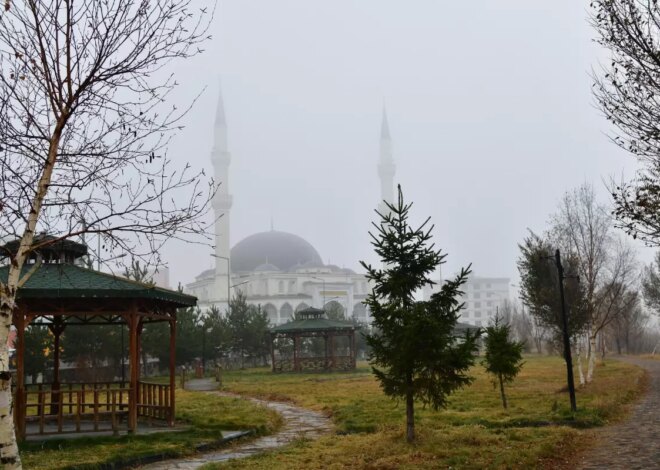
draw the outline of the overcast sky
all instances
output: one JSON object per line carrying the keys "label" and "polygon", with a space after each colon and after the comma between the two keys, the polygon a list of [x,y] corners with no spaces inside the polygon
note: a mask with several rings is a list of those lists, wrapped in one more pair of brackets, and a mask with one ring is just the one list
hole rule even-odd
{"label": "overcast sky", "polygon": [[[221,76],[232,158],[229,186],[235,200],[231,215],[231,246],[254,232],[269,230],[272,217],[275,229],[295,233],[312,243],[325,261],[358,270],[360,259],[375,261],[367,232],[379,199],[377,166],[381,112],[386,101],[397,169],[395,178],[414,205],[416,221],[430,215],[435,223],[435,241],[448,255],[443,271],[448,274],[471,262],[477,275],[516,277],[517,246],[529,228],[541,232],[562,194],[586,181],[594,184],[605,202],[610,203],[602,181],[612,175],[632,175],[637,163],[607,140],[607,123],[593,105],[590,72],[605,56],[592,41],[587,0],[477,0],[466,2],[427,0],[229,0],[221,1],[213,25],[213,37],[205,53],[174,70],[182,85],[176,98],[183,102],[207,87],[170,150],[170,156],[210,169],[214,111]],[[212,266],[211,248],[170,244],[164,253],[170,264],[172,284],[191,282],[200,271]],[[648,248],[640,257],[649,259]]]}

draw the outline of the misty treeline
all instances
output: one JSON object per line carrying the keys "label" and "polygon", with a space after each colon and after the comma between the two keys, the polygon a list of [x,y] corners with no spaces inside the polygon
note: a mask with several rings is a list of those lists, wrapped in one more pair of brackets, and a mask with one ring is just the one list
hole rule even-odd
{"label": "misty treeline", "polygon": [[[215,306],[204,311],[194,307],[177,310],[176,349],[177,366],[191,366],[205,362],[208,369],[218,360],[226,366],[241,367],[248,365],[256,366],[266,364],[269,354],[268,330],[270,326],[266,314],[258,306],[248,305],[244,295],[239,294],[231,300],[229,309],[223,312]],[[70,381],[114,380],[122,377],[122,357],[124,362],[125,374],[128,374],[128,327],[123,325],[71,325],[66,328],[61,338],[61,360],[69,367],[63,367],[61,373]],[[141,376],[157,375],[166,371],[169,358],[169,328],[166,322],[145,323],[143,328],[140,353]],[[26,375],[31,375],[34,381],[40,373],[46,382],[53,370],[52,336],[45,326],[32,325],[26,330],[25,339],[27,345],[25,360]]]}
{"label": "misty treeline", "polygon": [[[248,305],[245,294],[239,291],[231,300],[229,309],[222,311],[214,306],[204,311],[194,307],[177,310],[176,347],[177,366],[193,367],[204,363],[208,371],[218,364],[226,369],[264,366],[270,363],[270,324],[266,313],[257,305]],[[124,364],[124,374],[128,375],[128,326],[118,325],[71,325],[66,328],[60,341],[61,359],[67,365],[61,368],[61,374],[69,381],[102,381],[122,378],[122,357]],[[169,358],[169,328],[166,322],[145,323],[141,339],[140,362],[142,376],[166,374]],[[48,382],[53,369],[53,337],[46,326],[32,325],[26,329],[25,373],[33,382],[40,377],[44,382]],[[150,282],[149,272],[136,261],[123,274],[136,280]],[[356,336],[356,349],[363,354],[366,346],[361,331],[366,331],[367,326],[356,323],[359,331]],[[327,313],[330,318],[345,320],[343,312],[330,309]]]}
{"label": "misty treeline", "polygon": [[660,310],[660,257],[650,266],[642,267],[637,260],[635,251],[622,234],[617,231],[609,208],[598,201],[592,185],[585,184],[564,194],[545,231],[541,235],[532,232],[519,244],[520,252],[518,264],[522,305],[507,303],[501,313],[517,337],[525,340],[529,352],[564,352],[560,341],[561,329],[561,310],[558,271],[554,261],[555,250],[560,249],[565,276],[564,282],[565,302],[572,345],[581,385],[590,382],[594,376],[597,357],[603,358],[609,353],[654,353],[660,346],[660,334],[655,316]]}

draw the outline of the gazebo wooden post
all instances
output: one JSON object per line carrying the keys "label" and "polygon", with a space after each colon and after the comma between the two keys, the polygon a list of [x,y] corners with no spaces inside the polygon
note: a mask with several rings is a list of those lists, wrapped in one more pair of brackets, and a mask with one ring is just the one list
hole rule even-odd
{"label": "gazebo wooden post", "polygon": [[14,324],[16,328],[16,337],[17,341],[16,350],[16,381],[15,396],[14,411],[15,431],[19,440],[24,440],[26,433],[26,417],[24,379],[25,325],[26,316],[25,311],[19,308],[14,314]]}
{"label": "gazebo wooden post", "polygon": [[351,367],[354,369],[356,366],[356,358],[355,337],[355,332],[356,331],[352,330],[349,336],[350,351],[351,359]]}
{"label": "gazebo wooden post", "polygon": [[[144,324],[141,318],[138,320],[137,335],[137,350],[138,366],[139,368],[141,358],[143,359],[142,355],[142,351],[141,340]],[[142,364],[142,370],[147,377],[147,369],[146,360]],[[141,375],[141,373],[138,374]]]}
{"label": "gazebo wooden post", "polygon": [[52,325],[47,326],[53,335],[53,379],[51,387],[51,403],[50,414],[54,415],[58,414],[61,400],[60,385],[60,341],[61,335],[64,331],[65,327],[62,317],[58,316],[53,319]]}
{"label": "gazebo wooden post", "polygon": [[300,340],[299,335],[298,333],[294,333],[294,359],[293,370],[297,372],[298,371],[299,371],[299,338]]}
{"label": "gazebo wooden post", "polygon": [[132,307],[127,316],[127,321],[129,328],[129,357],[130,379],[130,385],[128,411],[129,411],[128,420],[128,424],[129,432],[135,432],[137,428],[137,413],[138,391],[139,370],[138,341],[138,316],[136,307]]}
{"label": "gazebo wooden post", "polygon": [[328,344],[328,335],[329,334],[325,333],[323,334],[324,340],[324,349],[325,361],[325,365],[324,367],[327,371],[329,368],[329,363]]}
{"label": "gazebo wooden post", "polygon": [[329,354],[330,370],[334,370],[335,368],[334,349],[334,332],[330,332],[332,333],[329,333]]}
{"label": "gazebo wooden post", "polygon": [[176,376],[176,317],[169,320],[170,334],[170,344],[169,367],[169,375],[170,392],[169,402],[170,408],[168,420],[168,424],[170,427],[174,426],[175,416],[175,398]]}
{"label": "gazebo wooden post", "polygon": [[271,333],[270,336],[270,347],[271,361],[272,371],[275,371],[275,359],[274,344],[276,337],[275,333]]}

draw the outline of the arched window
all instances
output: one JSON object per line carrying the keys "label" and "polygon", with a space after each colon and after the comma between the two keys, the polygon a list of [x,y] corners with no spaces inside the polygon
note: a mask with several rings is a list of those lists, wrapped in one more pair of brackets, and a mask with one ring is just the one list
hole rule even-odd
{"label": "arched window", "polygon": [[274,324],[278,324],[278,318],[277,309],[274,305],[269,303],[265,305],[264,310],[271,324],[276,325]]}
{"label": "arched window", "polygon": [[292,306],[288,303],[285,303],[280,309],[280,318],[282,322],[287,322],[293,319],[293,310]]}

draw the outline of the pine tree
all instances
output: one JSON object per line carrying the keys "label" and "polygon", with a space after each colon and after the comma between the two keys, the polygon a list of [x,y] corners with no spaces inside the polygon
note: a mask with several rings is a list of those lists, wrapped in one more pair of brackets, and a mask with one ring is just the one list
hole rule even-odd
{"label": "pine tree", "polygon": [[474,381],[466,372],[474,363],[477,334],[468,331],[463,339],[457,338],[454,330],[462,304],[459,300],[462,285],[468,280],[469,268],[463,269],[455,279],[447,282],[427,301],[417,301],[414,296],[422,287],[434,284],[428,277],[444,260],[445,256],[430,243],[432,227],[426,228],[430,219],[414,230],[407,221],[412,204],[404,203],[402,192],[399,185],[397,204],[387,204],[388,212],[383,214],[377,212],[381,218],[380,225],[374,224],[377,234],[370,233],[375,251],[384,263],[381,269],[361,262],[374,286],[366,301],[373,317],[374,332],[365,338],[371,350],[369,356],[373,371],[386,394],[396,399],[406,399],[407,435],[408,442],[414,441],[414,401],[418,400],[434,409],[446,407],[448,394]]}
{"label": "pine tree", "polygon": [[503,407],[507,409],[507,401],[504,388],[504,383],[511,383],[520,371],[523,365],[522,354],[524,343],[515,341],[510,339],[510,325],[502,322],[500,318],[496,316],[493,323],[486,328],[485,355],[483,362],[487,372],[493,375],[493,386],[499,385]]}

